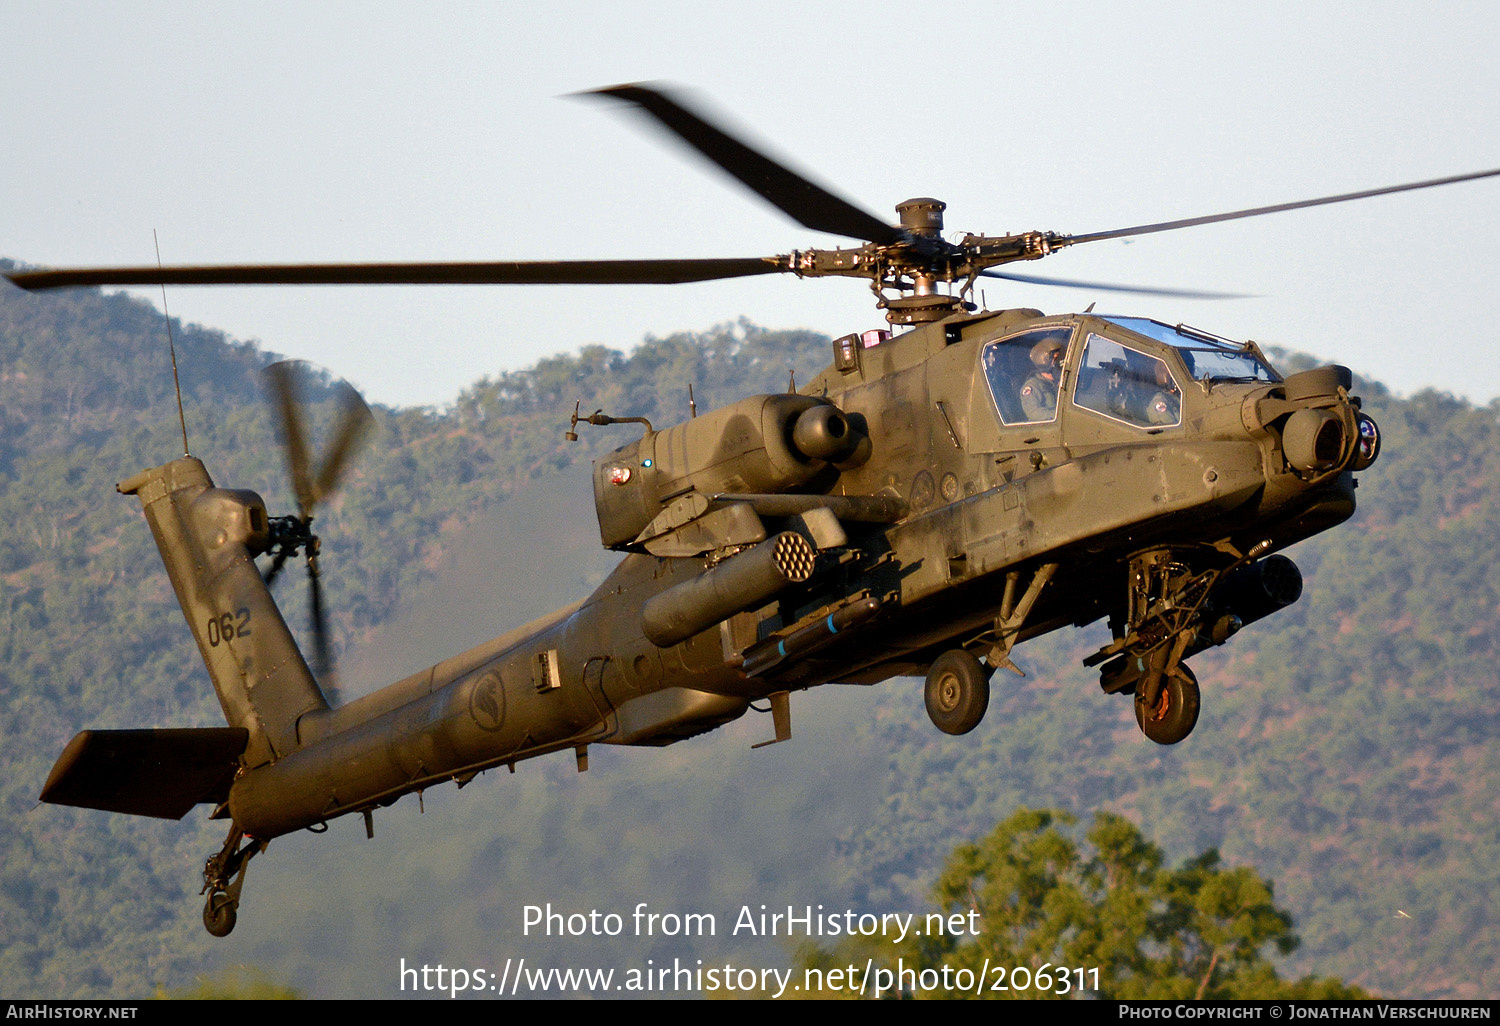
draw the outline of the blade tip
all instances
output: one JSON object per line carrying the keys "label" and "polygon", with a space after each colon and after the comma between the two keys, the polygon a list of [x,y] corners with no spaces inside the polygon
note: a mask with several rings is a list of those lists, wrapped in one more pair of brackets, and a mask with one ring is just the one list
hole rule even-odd
{"label": "blade tip", "polygon": [[642,92],[656,92],[651,83],[643,82],[628,82],[613,85],[576,91],[563,94],[564,98],[585,98],[604,97],[614,99],[629,100],[631,94]]}

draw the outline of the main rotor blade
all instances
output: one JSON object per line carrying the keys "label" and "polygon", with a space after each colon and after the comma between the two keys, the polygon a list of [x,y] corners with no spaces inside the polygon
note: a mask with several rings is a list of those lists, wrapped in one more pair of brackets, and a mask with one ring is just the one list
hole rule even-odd
{"label": "main rotor blade", "polygon": [[1279,212],[1428,188],[1500,175],[1500,169],[1484,171],[1417,182],[1229,212],[1119,229],[1065,237],[1064,245],[1068,245],[1168,231],[1194,226]]}
{"label": "main rotor blade", "polygon": [[1024,283],[1136,294],[1205,299],[1227,299],[1254,298],[1246,294],[1210,291],[1135,286],[1102,282],[1027,275],[986,270],[980,272],[980,276],[1010,280]]}
{"label": "main rotor blade", "polygon": [[6,275],[17,285],[30,291],[74,286],[185,285],[518,284],[674,284],[776,273],[787,270],[785,257],[737,258],[499,262],[185,266],[160,268],[147,266],[27,271]]}
{"label": "main rotor blade", "polygon": [[368,407],[353,387],[342,381],[339,385],[340,392],[338,421],[321,468],[313,486],[312,495],[314,502],[321,503],[336,490],[349,459],[374,427],[374,418]]}
{"label": "main rotor blade", "polygon": [[312,478],[306,436],[302,419],[295,361],[283,361],[268,366],[265,371],[274,397],[279,418],[289,471],[299,509],[299,516],[305,519],[317,502],[312,487]]}
{"label": "main rotor blade", "polygon": [[659,88],[633,83],[579,94],[610,97],[640,107],[695,150],[808,229],[889,245],[904,240],[902,232],[822,188],[690,111]]}

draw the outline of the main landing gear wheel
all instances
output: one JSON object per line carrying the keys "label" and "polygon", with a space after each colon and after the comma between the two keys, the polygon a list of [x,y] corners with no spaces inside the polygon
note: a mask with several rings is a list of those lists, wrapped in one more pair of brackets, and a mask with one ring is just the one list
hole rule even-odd
{"label": "main landing gear wheel", "polygon": [[216,937],[226,937],[232,932],[237,920],[237,901],[224,891],[214,891],[209,894],[203,912],[203,922],[209,933]]}
{"label": "main landing gear wheel", "polygon": [[940,730],[951,735],[962,735],[974,729],[984,717],[989,701],[989,674],[977,658],[966,650],[954,649],[944,653],[933,662],[927,674],[924,695],[927,712],[932,721]]}
{"label": "main landing gear wheel", "polygon": [[238,825],[232,825],[222,849],[207,859],[203,873],[203,891],[207,896],[202,916],[204,925],[210,934],[220,938],[228,936],[237,924],[237,912],[249,859],[266,848],[266,841],[246,837]]}
{"label": "main landing gear wheel", "polygon": [[1142,694],[1138,689],[1135,698],[1135,715],[1141,730],[1150,740],[1163,745],[1175,744],[1187,737],[1195,727],[1200,711],[1200,693],[1196,677],[1186,665],[1180,664],[1171,674],[1163,678],[1155,707],[1148,710]]}

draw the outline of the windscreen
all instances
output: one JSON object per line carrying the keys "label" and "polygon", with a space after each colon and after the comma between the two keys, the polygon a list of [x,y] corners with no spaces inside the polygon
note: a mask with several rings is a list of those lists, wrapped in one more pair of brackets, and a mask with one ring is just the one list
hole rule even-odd
{"label": "windscreen", "polygon": [[1194,379],[1215,382],[1280,382],[1280,377],[1251,351],[1240,345],[1188,328],[1175,328],[1150,319],[1121,317],[1107,317],[1107,321],[1149,338],[1172,346],[1178,350],[1185,365]]}

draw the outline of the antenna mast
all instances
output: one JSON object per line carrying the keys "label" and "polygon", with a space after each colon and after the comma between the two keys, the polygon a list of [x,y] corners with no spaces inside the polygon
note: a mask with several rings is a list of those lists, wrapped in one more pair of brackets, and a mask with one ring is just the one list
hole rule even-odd
{"label": "antenna mast", "polygon": [[[163,309],[169,345],[179,419],[183,442],[184,456],[190,455],[178,371],[169,313],[167,309],[165,282],[161,284],[163,304]],[[157,231],[153,228],[153,241],[155,246],[159,270],[162,266]]]}

